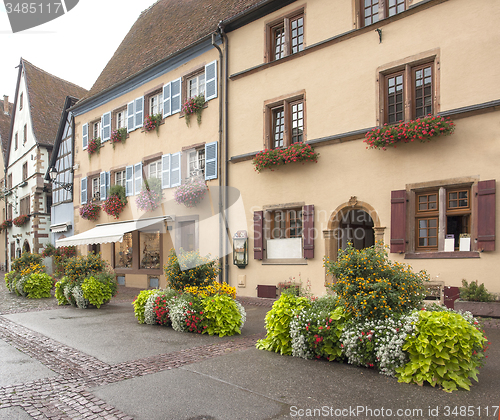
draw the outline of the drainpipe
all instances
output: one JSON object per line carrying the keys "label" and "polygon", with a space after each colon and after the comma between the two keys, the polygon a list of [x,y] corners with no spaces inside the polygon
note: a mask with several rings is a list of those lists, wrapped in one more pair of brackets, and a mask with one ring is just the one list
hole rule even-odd
{"label": "drainpipe", "polygon": [[[212,45],[219,51],[219,62],[221,63],[219,67],[219,129],[218,133],[219,139],[218,155],[219,187],[218,201],[219,221],[219,260],[224,255],[223,244],[223,233],[224,229],[222,220],[224,212],[222,195],[223,191],[223,172],[221,168],[222,147],[223,141],[223,89],[222,67],[223,57],[223,53],[220,47],[215,42],[216,35],[212,33]],[[225,269],[220,271],[219,276],[219,283],[223,283]]]}

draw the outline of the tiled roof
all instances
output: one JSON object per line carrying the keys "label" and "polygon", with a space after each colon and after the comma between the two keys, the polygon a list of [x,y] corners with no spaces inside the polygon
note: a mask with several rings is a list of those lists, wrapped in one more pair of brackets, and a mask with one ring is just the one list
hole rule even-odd
{"label": "tiled roof", "polygon": [[147,10],[143,11],[106,66],[89,92],[86,98],[91,97],[111,87],[120,83],[143,70],[156,64],[215,32],[219,22],[239,14],[258,4],[264,0],[159,0]]}
{"label": "tiled roof", "polygon": [[[13,104],[11,103],[8,104],[8,115],[5,114],[4,104],[3,97],[0,101],[0,133],[2,153],[4,157],[7,151],[10,129],[11,119],[13,107]],[[3,177],[3,174],[0,174],[0,177]]]}
{"label": "tiled roof", "polygon": [[24,59],[21,59],[25,74],[33,129],[36,140],[39,144],[46,145],[53,145],[56,137],[65,102],[67,96],[78,98],[82,98],[87,92],[87,90],[52,75],[36,67]]}

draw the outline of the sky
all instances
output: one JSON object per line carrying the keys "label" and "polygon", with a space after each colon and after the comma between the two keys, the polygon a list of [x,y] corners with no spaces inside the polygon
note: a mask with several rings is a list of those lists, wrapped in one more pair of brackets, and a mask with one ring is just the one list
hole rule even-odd
{"label": "sky", "polygon": [[9,21],[4,2],[0,0],[0,101],[4,95],[9,95],[9,101],[13,104],[18,74],[17,67],[21,57],[45,71],[86,89],[90,89],[142,11],[154,4],[156,0],[81,0],[74,8],[64,15],[42,25],[21,32],[13,33]]}

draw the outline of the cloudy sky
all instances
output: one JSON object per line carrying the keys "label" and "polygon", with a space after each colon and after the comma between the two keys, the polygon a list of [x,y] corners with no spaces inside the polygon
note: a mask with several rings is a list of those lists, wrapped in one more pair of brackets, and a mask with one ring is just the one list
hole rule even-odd
{"label": "cloudy sky", "polygon": [[154,4],[157,0],[80,0],[78,4],[66,14],[42,25],[13,34],[4,3],[0,1],[0,100],[3,100],[3,95],[9,95],[9,100],[13,104],[18,72],[16,67],[22,57],[34,65],[56,76],[89,90],[121,42],[142,11]]}

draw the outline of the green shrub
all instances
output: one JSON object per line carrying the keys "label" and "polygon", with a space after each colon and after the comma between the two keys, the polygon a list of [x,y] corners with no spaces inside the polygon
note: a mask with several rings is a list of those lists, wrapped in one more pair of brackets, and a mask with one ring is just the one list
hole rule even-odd
{"label": "green shrub", "polygon": [[24,285],[24,289],[27,298],[37,299],[38,298],[51,298],[51,290],[53,286],[53,279],[48,275],[44,273],[34,273],[29,276]]}
{"label": "green shrub", "polygon": [[15,293],[15,287],[17,280],[21,277],[20,273],[19,273],[15,271],[11,271],[5,274],[5,282],[7,289],[11,292]]}
{"label": "green shrub", "polygon": [[477,381],[478,369],[481,365],[487,340],[479,330],[473,326],[461,315],[450,311],[437,312],[419,311],[419,318],[415,325],[413,334],[407,337],[402,349],[409,354],[409,362],[402,367],[396,369],[398,381],[408,383],[412,382],[422,385],[426,381],[433,386],[437,385],[442,386],[446,392],[451,392],[459,387],[469,390],[471,383],[469,376]]}
{"label": "green shrub", "polygon": [[159,291],[156,289],[149,289],[140,291],[138,295],[131,304],[134,306],[134,313],[140,325],[141,324],[145,323],[145,316],[144,312],[146,303],[150,295],[157,293]]}
{"label": "green shrub", "polygon": [[337,261],[333,262],[325,260],[325,265],[329,274],[333,275],[336,279],[331,288],[339,296],[339,301],[353,317],[372,319],[379,319],[410,312],[414,309],[419,308],[425,296],[424,282],[428,280],[428,275],[423,271],[416,273],[412,272],[410,266],[389,260],[386,250],[382,246],[377,245],[357,251],[350,243],[347,248],[339,253]]}
{"label": "green shrub", "polygon": [[97,273],[104,271],[106,267],[105,262],[101,258],[100,254],[91,253],[86,256],[77,256],[66,259],[63,263],[65,275],[73,282],[81,281]]}
{"label": "green shrub", "polygon": [[[241,317],[239,309],[232,298],[226,295],[217,295],[204,298],[202,302],[203,310],[202,314],[207,322],[207,328],[203,331],[211,335],[219,334],[219,337],[234,335],[235,333],[242,334],[239,328],[241,321]],[[195,314],[195,319],[193,319],[197,328],[196,332],[200,332],[198,324],[199,322],[196,318],[200,319]]]}
{"label": "green shrub", "polygon": [[489,302],[494,300],[493,296],[487,290],[482,282],[479,286],[477,281],[474,281],[469,284],[464,278],[462,281],[462,286],[464,286],[460,288],[460,299],[466,301],[485,302]]}
{"label": "green shrub", "polygon": [[109,301],[113,295],[112,291],[108,284],[102,282],[91,276],[91,277],[85,279],[81,285],[81,288],[83,292],[83,297],[88,300],[90,304],[95,305],[98,309],[103,304]]}
{"label": "green shrub", "polygon": [[58,305],[69,305],[70,303],[66,298],[64,294],[64,288],[69,284],[69,280],[67,277],[63,277],[62,279],[55,283],[55,297],[58,303]]}
{"label": "green shrub", "polygon": [[178,256],[173,248],[170,252],[167,264],[163,267],[170,287],[175,290],[182,291],[187,287],[194,286],[198,287],[202,286],[206,286],[212,283],[216,278],[219,273],[218,261],[211,260],[207,257],[201,257],[198,251],[185,252],[181,249]]}
{"label": "green shrub", "polygon": [[43,266],[42,255],[25,252],[20,257],[13,260],[11,266],[12,270],[21,273],[26,267],[38,265]]}
{"label": "green shrub", "polygon": [[93,275],[94,278],[103,284],[108,286],[110,289],[113,297],[117,294],[118,290],[118,285],[115,274],[109,271],[105,270],[105,271],[98,272]]}
{"label": "green shrub", "polygon": [[256,347],[259,349],[277,352],[288,355],[292,355],[292,350],[290,332],[290,324],[292,317],[304,308],[308,308],[311,304],[306,297],[298,297],[290,293],[283,293],[273,305],[272,309],[266,314],[265,321],[265,325],[267,332],[266,337],[258,341]]}

